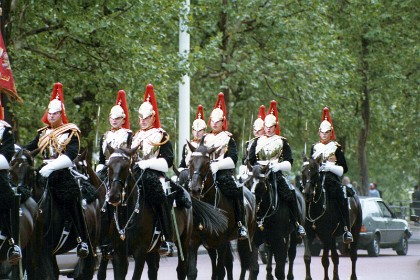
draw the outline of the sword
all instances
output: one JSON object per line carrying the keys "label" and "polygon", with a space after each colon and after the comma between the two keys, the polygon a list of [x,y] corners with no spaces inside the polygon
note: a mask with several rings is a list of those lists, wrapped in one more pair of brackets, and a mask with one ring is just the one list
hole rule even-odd
{"label": "sword", "polygon": [[178,227],[175,213],[174,208],[173,206],[171,209],[172,218],[175,230],[176,236],[179,246],[179,250],[181,261],[184,261],[184,257],[183,253],[182,246],[180,238],[179,231]]}

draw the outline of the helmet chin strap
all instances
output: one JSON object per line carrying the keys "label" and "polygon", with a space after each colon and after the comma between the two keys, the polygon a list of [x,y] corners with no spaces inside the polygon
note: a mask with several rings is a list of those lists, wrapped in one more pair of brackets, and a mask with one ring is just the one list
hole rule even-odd
{"label": "helmet chin strap", "polygon": [[117,124],[113,125],[111,123],[112,129],[119,129],[121,128],[123,124],[125,119],[121,119]]}

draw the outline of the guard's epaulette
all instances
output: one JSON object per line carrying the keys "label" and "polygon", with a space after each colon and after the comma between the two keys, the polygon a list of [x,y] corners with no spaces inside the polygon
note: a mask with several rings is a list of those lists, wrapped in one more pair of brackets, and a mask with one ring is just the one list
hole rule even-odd
{"label": "guard's epaulette", "polygon": [[282,136],[280,136],[282,140],[284,140],[288,141],[288,139],[286,137]]}
{"label": "guard's epaulette", "polygon": [[338,147],[342,147],[341,146],[338,142],[334,141],[334,142]]}
{"label": "guard's epaulette", "polygon": [[48,128],[50,126],[46,125],[48,126],[45,126],[37,130],[37,132],[40,132]]}
{"label": "guard's epaulette", "polygon": [[11,127],[11,125],[5,121],[4,120],[0,120],[0,125],[6,127]]}
{"label": "guard's epaulette", "polygon": [[228,131],[223,131],[230,137],[232,137],[233,134]]}

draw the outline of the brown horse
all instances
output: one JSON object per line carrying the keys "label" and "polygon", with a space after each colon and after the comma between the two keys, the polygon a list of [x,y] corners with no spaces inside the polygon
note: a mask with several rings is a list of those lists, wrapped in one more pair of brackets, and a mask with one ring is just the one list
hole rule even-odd
{"label": "brown horse", "polygon": [[[114,253],[113,259],[114,275],[114,279],[125,279],[128,267],[128,256],[133,255],[135,262],[134,273],[132,279],[140,279],[142,274],[143,268],[147,257],[155,258],[156,272],[152,275],[149,262],[149,278],[157,279],[157,272],[159,265],[159,257],[156,252],[158,248],[159,234],[157,228],[158,219],[149,201],[151,193],[149,191],[152,186],[148,185],[150,181],[147,176],[147,170],[143,171],[138,168],[132,168],[132,163],[131,158],[137,148],[129,149],[114,149],[108,146],[111,155],[108,164],[108,178],[109,182],[108,197],[108,203],[114,206],[114,218],[113,220],[115,228],[112,234]],[[178,279],[185,279],[187,275],[188,243],[191,236],[192,228],[192,209],[180,206],[177,201],[177,205],[172,213],[172,218],[176,220],[177,228],[174,232],[178,232],[179,239],[175,238],[178,251],[178,262],[177,273]],[[172,190],[176,192],[181,191],[172,182],[171,186]],[[171,206],[174,198],[172,196],[167,199]]]}
{"label": "brown horse", "polygon": [[[34,153],[24,150],[22,150],[13,157],[11,170],[12,178],[16,185],[26,186],[31,190],[34,198],[38,203],[39,209],[35,223],[35,229],[26,250],[25,259],[27,266],[28,279],[58,279],[59,272],[55,256],[69,251],[77,246],[76,238],[76,234],[68,216],[63,212],[58,200],[52,195],[50,190],[40,183],[41,177],[38,172],[34,167]],[[96,198],[92,200],[86,203],[84,211],[91,244],[90,253],[86,258],[80,259],[73,275],[74,279],[92,279],[94,274],[94,270],[96,259],[96,242],[99,228],[97,223],[99,210]]]}
{"label": "brown horse", "polygon": [[[306,269],[306,280],[312,279],[310,272],[311,254],[309,249],[315,237],[319,238],[323,244],[322,264],[324,268],[324,279],[328,279],[329,253],[331,250],[331,257],[333,264],[333,279],[338,280],[339,276],[338,272],[339,256],[336,249],[336,239],[342,236],[343,232],[343,218],[339,211],[340,207],[338,203],[337,197],[342,196],[342,192],[341,188],[337,190],[329,186],[324,174],[322,177],[319,171],[320,164],[319,160],[309,159],[304,155],[303,159],[304,163],[302,167],[302,177],[303,193],[305,197],[307,206],[307,220],[305,224],[309,246],[305,249],[304,258]],[[350,258],[352,262],[352,270],[351,279],[356,280],[357,244],[359,238],[362,221],[362,213],[360,201],[356,194],[354,196],[347,199],[351,209],[349,210],[351,231],[354,240],[350,245]]]}
{"label": "brown horse", "polygon": [[[231,201],[218,189],[222,186],[217,186],[210,168],[210,156],[217,148],[210,148],[203,145],[202,143],[196,148],[188,142],[190,148],[193,153],[189,164],[190,180],[189,189],[193,197],[209,204],[224,211],[228,218],[228,228],[219,234],[214,234],[201,225],[195,226],[189,247],[190,253],[190,265],[188,275],[189,279],[196,279],[197,275],[197,249],[201,245],[208,249],[212,262],[213,273],[211,279],[223,279],[225,275],[225,266],[228,273],[228,279],[233,279],[232,268],[233,257],[230,251],[230,241],[237,239],[237,226],[235,222],[234,209]],[[255,215],[255,198],[248,189],[243,188],[243,192],[245,200],[246,219],[249,236],[249,240],[238,240],[237,245],[241,263],[241,274],[240,279],[245,278],[245,271],[250,269],[250,278],[255,280],[258,268],[250,265],[257,263],[258,254],[257,249],[253,247],[252,238],[256,228]]]}

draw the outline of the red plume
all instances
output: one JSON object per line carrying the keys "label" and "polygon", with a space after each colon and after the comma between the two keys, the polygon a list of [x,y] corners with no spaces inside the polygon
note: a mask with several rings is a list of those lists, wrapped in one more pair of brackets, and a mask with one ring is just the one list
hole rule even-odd
{"label": "red plume", "polygon": [[[68,123],[68,119],[65,111],[64,98],[63,87],[61,83],[55,83],[53,89],[52,94],[50,100],[50,102],[55,99],[57,99],[61,101],[62,115],[62,120],[64,124],[67,124]],[[42,122],[48,125],[49,125],[48,118],[47,120],[48,114],[48,108],[47,108],[42,118]]]}
{"label": "red plume", "polygon": [[152,84],[148,84],[146,87],[146,91],[145,93],[143,102],[145,102],[147,101],[151,103],[155,112],[155,121],[152,127],[159,128],[161,127],[160,118],[159,120],[158,106],[154,91],[153,85]]}
{"label": "red plume", "polygon": [[261,105],[259,110],[258,117],[259,118],[263,120],[265,119],[266,113],[265,106],[263,105]]}
{"label": "red plume", "polygon": [[327,120],[331,125],[331,140],[335,140],[336,138],[335,131],[333,125],[332,119],[330,115],[330,112],[328,107],[324,107],[322,117],[321,122],[325,120]]}
{"label": "red plume", "polygon": [[122,108],[126,117],[125,118],[125,122],[122,126],[123,128],[130,129],[130,123],[128,106],[126,98],[126,94],[124,90],[119,90],[118,93],[115,105],[120,105]]}
{"label": "red plume", "polygon": [[270,102],[270,106],[269,109],[267,113],[267,115],[270,114],[274,115],[276,118],[276,132],[275,130],[276,135],[280,135],[280,125],[278,119],[279,119],[278,114],[278,112],[276,104],[277,104],[275,100],[273,100]]}
{"label": "red plume", "polygon": [[194,119],[203,119],[204,121],[204,110],[202,105],[200,105],[202,104],[198,105],[196,114],[196,118]]}

